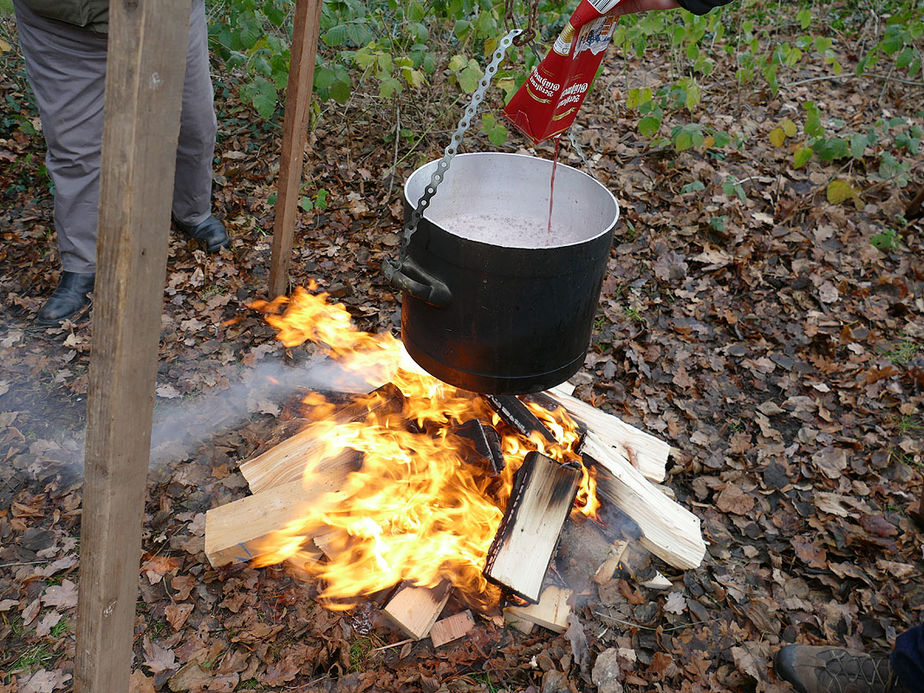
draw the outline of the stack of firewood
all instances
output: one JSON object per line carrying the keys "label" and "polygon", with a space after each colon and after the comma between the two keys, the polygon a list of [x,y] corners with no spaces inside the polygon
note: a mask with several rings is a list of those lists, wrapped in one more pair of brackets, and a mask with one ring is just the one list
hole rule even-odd
{"label": "stack of firewood", "polygon": [[[698,518],[674,500],[668,488],[658,485],[664,480],[670,445],[572,396],[567,385],[527,398],[550,409],[560,405],[584,428],[582,462],[596,472],[598,500],[631,517],[642,546],[671,566],[681,569],[697,568],[706,552]],[[485,563],[484,576],[502,587],[513,603],[504,610],[506,619],[524,630],[535,624],[560,632],[568,628],[570,590],[547,581],[547,572],[582,478],[579,464],[563,464],[537,452],[529,452],[515,475],[510,500]],[[348,453],[312,463],[322,445],[310,427],[239,466],[252,495],[207,511],[205,549],[209,561],[214,567],[255,559],[267,537],[297,520],[305,505],[330,493],[337,493],[349,473],[356,468],[356,456]],[[475,623],[470,611],[463,611],[437,621],[449,599],[453,586],[447,581],[433,587],[419,587],[406,583],[396,586],[383,609],[385,615],[411,639],[431,638],[435,647],[464,635]],[[537,424],[519,397],[490,397],[491,405],[504,419],[526,435]],[[491,439],[491,427],[473,425],[464,433],[490,465],[498,463],[497,441]],[[342,407],[331,416],[338,423],[365,420],[369,407],[353,405]],[[379,388],[378,406],[386,407],[402,394],[392,384]],[[611,575],[626,544],[616,540],[609,560]],[[331,550],[322,529],[312,539],[321,554]],[[313,465],[310,485],[302,478],[306,464]]]}

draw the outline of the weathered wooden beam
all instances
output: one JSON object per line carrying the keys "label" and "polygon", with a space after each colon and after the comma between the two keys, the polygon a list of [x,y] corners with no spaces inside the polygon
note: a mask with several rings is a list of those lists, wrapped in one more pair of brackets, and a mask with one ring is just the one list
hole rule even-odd
{"label": "weathered wooden beam", "polygon": [[74,682],[76,692],[127,691],[129,686],[145,491],[149,457],[160,320],[168,245],[169,222],[179,127],[190,5],[180,0],[111,2],[103,124],[96,278],[88,399]]}
{"label": "weathered wooden beam", "polygon": [[453,641],[459,639],[471,631],[475,624],[473,617],[470,610],[466,610],[435,622],[429,633],[434,649]]}
{"label": "weathered wooden beam", "polygon": [[[241,464],[239,469],[248,482],[251,492],[256,494],[276,486],[300,479],[309,466],[314,474],[325,475],[342,468],[357,456],[351,449],[331,458],[319,461],[313,457],[324,444],[319,438],[319,430],[327,430],[326,426],[320,428],[310,426],[256,457]],[[358,401],[342,407],[325,418],[324,424],[332,422],[342,424],[365,419],[369,412],[396,409],[403,405],[404,399],[399,389],[391,384],[386,384],[371,394],[364,396]]]}
{"label": "weathered wooden beam", "polygon": [[560,533],[572,507],[579,485],[581,473],[577,467],[559,463],[537,452],[528,453],[522,465],[514,475],[513,486],[501,524],[489,550],[484,571],[485,577],[533,603],[538,600],[545,575],[555,550]]}
{"label": "weathered wooden beam", "polygon": [[288,293],[288,270],[296,223],[298,201],[307,136],[306,130],[308,122],[322,6],[322,0],[296,0],[290,55],[290,62],[284,120],[269,280],[269,289],[272,297]]}
{"label": "weathered wooden beam", "polygon": [[642,533],[641,542],[645,548],[676,568],[687,569],[698,567],[703,559],[706,548],[702,535],[699,518],[664,494],[642,476],[641,472],[614,449],[599,440],[591,431],[585,437],[583,450],[586,465],[597,469],[597,492],[602,501],[611,503],[626,513],[637,523]]}
{"label": "weathered wooden beam", "polygon": [[415,586],[408,584],[401,584],[383,609],[384,615],[403,632],[410,637],[418,640],[427,636],[443,609],[450,596],[452,587],[447,580],[432,588]]}
{"label": "weathered wooden beam", "polygon": [[562,406],[579,422],[583,424],[597,436],[598,440],[613,448],[633,465],[648,479],[654,482],[662,482],[666,475],[666,465],[671,449],[669,444],[622,421],[618,418],[572,396],[565,394],[556,388],[545,393]]}
{"label": "weathered wooden beam", "polygon": [[[552,585],[545,587],[538,603],[525,606],[510,606],[504,609],[505,618],[513,624],[525,621],[559,633],[564,632],[568,626],[568,618],[571,612],[568,600],[572,595],[572,590]],[[524,630],[529,633],[529,628]]]}

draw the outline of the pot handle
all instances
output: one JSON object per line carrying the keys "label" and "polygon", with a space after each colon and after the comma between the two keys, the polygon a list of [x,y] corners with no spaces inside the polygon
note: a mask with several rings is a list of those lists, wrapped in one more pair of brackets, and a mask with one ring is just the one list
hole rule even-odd
{"label": "pot handle", "polygon": [[393,286],[408,293],[418,299],[434,307],[445,308],[450,304],[452,298],[451,293],[446,284],[425,272],[411,258],[405,258],[399,267],[395,269],[390,279]]}

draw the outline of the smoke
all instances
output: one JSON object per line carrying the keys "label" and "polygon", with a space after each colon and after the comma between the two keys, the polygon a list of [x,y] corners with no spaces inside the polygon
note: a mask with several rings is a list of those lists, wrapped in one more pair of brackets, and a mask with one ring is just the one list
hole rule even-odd
{"label": "smoke", "polygon": [[310,391],[346,393],[366,393],[387,381],[388,377],[381,374],[358,373],[337,362],[321,357],[295,365],[279,360],[262,360],[253,368],[241,372],[240,379],[222,390],[184,399],[157,401],[152,422],[151,453],[152,468],[174,460],[187,458],[200,447],[221,432],[234,429],[255,415],[266,414],[275,416],[279,414],[283,404],[298,394]]}
{"label": "smoke", "polygon": [[[361,393],[370,392],[390,379],[390,373],[359,373],[339,363],[319,355],[299,363],[266,357],[251,368],[242,369],[228,387],[189,397],[172,399],[156,398],[152,422],[150,471],[159,470],[171,463],[191,458],[205,445],[221,433],[233,430],[259,414],[278,416],[286,403],[309,391],[336,393]],[[42,438],[31,443],[26,453],[15,456],[8,464],[10,473],[21,478],[66,487],[79,483],[84,474],[85,430],[74,434],[56,436],[52,439]]]}

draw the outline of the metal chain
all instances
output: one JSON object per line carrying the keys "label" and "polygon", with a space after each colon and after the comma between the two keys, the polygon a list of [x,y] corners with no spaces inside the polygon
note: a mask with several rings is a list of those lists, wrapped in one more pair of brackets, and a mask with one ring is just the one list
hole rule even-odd
{"label": "metal chain", "polygon": [[455,155],[464,135],[483,100],[490,83],[514,38],[521,33],[521,29],[513,29],[502,38],[486,70],[445,150],[442,158],[439,162],[415,209],[411,213],[405,226],[400,253],[400,259],[396,266],[388,260],[382,269],[388,277],[401,266],[406,258],[409,242],[431,200],[449,168],[451,160]]}
{"label": "metal chain", "polygon": [[[537,34],[537,20],[539,0],[530,0],[528,4],[527,15],[527,26],[525,30],[513,40],[513,44],[519,47],[533,42]],[[516,19],[515,8],[516,0],[505,0],[505,13],[504,18],[505,24],[505,28],[509,29],[518,27]]]}

